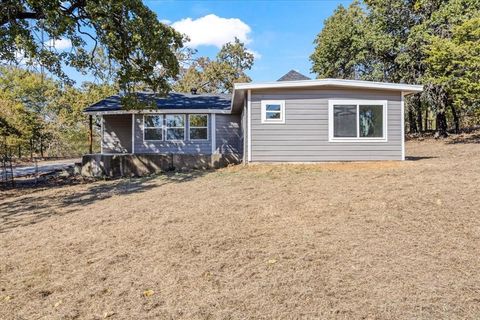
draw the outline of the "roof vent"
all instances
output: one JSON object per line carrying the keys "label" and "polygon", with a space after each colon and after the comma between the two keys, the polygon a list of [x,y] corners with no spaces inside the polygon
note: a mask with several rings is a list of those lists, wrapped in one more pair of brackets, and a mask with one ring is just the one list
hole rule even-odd
{"label": "roof vent", "polygon": [[191,88],[190,91],[192,95],[196,95],[197,93],[197,88]]}

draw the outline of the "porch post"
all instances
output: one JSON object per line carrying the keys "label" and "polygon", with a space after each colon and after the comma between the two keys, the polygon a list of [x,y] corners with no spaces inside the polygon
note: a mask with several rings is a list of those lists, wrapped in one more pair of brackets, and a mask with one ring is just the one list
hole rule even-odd
{"label": "porch post", "polygon": [[93,154],[93,116],[91,115],[89,115],[89,154]]}

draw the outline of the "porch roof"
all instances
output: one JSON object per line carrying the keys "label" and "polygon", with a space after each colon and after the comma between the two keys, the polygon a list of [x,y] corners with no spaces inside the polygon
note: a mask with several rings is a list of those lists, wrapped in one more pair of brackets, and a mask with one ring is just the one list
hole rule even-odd
{"label": "porch roof", "polygon": [[[165,97],[161,97],[157,96],[152,93],[137,92],[136,94],[140,101],[148,103],[152,103],[157,106],[157,110],[183,110],[181,111],[190,110],[211,110],[212,112],[219,111],[229,111],[231,104],[231,95],[227,94],[198,94],[178,93],[174,92],[170,93]],[[123,110],[121,103],[121,96],[117,95],[113,95],[85,108],[83,112],[92,114],[97,113],[106,113],[110,112],[115,113]],[[154,109],[148,111],[156,111]]]}

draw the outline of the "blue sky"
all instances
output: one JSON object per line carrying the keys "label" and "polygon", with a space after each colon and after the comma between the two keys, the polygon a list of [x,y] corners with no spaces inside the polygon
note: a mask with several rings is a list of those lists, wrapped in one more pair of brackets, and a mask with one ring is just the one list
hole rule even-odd
{"label": "blue sky", "polygon": [[[144,3],[157,13],[159,19],[187,33],[191,33],[192,45],[198,50],[198,56],[207,56],[214,57],[221,46],[221,42],[231,41],[235,35],[247,43],[247,47],[254,52],[257,57],[253,69],[248,72],[253,81],[272,81],[276,80],[291,69],[295,69],[308,76],[315,77],[310,72],[311,65],[309,58],[314,48],[313,41],[322,28],[324,20],[331,15],[339,3],[348,6],[352,0],[282,1],[203,1],[145,0]],[[71,71],[71,75],[78,83],[89,78]]]}

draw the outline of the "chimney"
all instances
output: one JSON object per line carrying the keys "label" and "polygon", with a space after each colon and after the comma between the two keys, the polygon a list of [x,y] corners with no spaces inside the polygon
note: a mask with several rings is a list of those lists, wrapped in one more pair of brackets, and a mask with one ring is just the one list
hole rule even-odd
{"label": "chimney", "polygon": [[197,93],[197,88],[191,88],[190,91],[192,95],[196,95]]}

